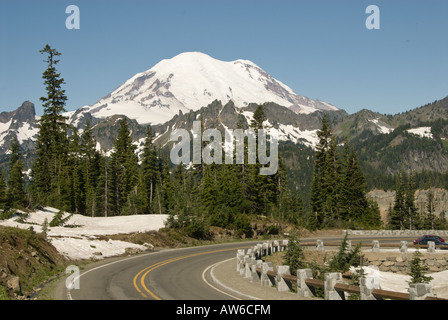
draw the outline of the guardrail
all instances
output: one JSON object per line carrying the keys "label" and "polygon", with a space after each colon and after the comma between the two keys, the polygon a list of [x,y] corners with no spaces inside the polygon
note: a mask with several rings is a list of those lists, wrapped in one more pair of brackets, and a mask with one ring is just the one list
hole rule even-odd
{"label": "guardrail", "polygon": [[[342,273],[329,273],[325,274],[325,280],[314,279],[312,273],[312,269],[301,269],[297,270],[297,276],[291,274],[288,266],[277,266],[275,271],[272,264],[263,262],[262,257],[279,251],[283,251],[287,249],[288,240],[282,241],[269,241],[258,244],[246,251],[242,249],[237,251],[237,271],[253,282],[258,282],[263,286],[275,286],[279,292],[291,290],[294,283],[297,288],[297,295],[301,297],[311,297],[316,296],[316,288],[323,288],[325,300],[346,300],[346,294],[359,294],[361,300],[380,300],[384,299],[403,300],[448,300],[434,296],[431,285],[422,283],[416,284],[410,284],[409,293],[397,292],[379,289],[379,283],[375,283],[374,279],[370,277],[360,277],[360,286],[355,286],[343,283]],[[325,244],[319,240],[315,243],[317,249],[321,248]],[[372,246],[375,250],[380,247],[375,241]],[[433,249],[433,245],[429,244],[428,248]],[[301,244],[302,245],[311,245],[311,243]],[[403,241],[399,247],[404,246]]]}

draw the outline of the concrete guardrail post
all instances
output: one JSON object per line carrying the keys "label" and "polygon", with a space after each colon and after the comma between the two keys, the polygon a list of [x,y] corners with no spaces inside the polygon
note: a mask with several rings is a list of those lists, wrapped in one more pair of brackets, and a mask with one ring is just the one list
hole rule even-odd
{"label": "concrete guardrail post", "polygon": [[352,250],[352,242],[351,240],[347,240],[347,246],[345,250],[345,252],[351,252]]}
{"label": "concrete guardrail post", "polygon": [[297,295],[300,297],[311,297],[315,295],[314,288],[312,289],[306,284],[306,280],[308,279],[312,279],[313,278],[312,271],[311,269],[300,269],[298,270],[297,271]]}
{"label": "concrete guardrail post", "polygon": [[322,240],[317,240],[316,243],[316,250],[318,251],[322,251],[326,250],[324,248],[324,244]]}
{"label": "concrete guardrail post", "polygon": [[251,278],[252,274],[250,261],[248,261],[250,260],[246,261],[244,271],[244,278]]}
{"label": "concrete guardrail post", "polygon": [[276,271],[277,274],[275,279],[276,285],[278,292],[282,292],[291,290],[292,288],[291,284],[288,280],[288,282],[283,279],[283,275],[291,275],[290,271],[290,267],[288,266],[282,265],[284,266],[277,266]]}
{"label": "concrete guardrail post", "polygon": [[262,266],[262,273],[260,278],[261,284],[261,286],[271,286],[275,284],[275,279],[274,279],[266,274],[269,271],[274,271],[272,262],[268,262],[270,263],[263,263]]}
{"label": "concrete guardrail post", "polygon": [[324,286],[325,294],[325,300],[345,300],[345,293],[342,291],[338,291],[334,289],[334,286],[338,283],[342,283],[342,274],[340,273],[326,273],[325,276]]}
{"label": "concrete guardrail post", "polygon": [[246,271],[246,267],[245,267],[248,263],[249,257],[246,253],[243,257],[242,262],[240,266],[240,275],[245,275]]}
{"label": "concrete guardrail post", "polygon": [[244,251],[245,250],[241,249],[237,251],[236,259],[237,265],[236,264],[237,272],[239,272],[242,267],[244,267],[243,263]]}
{"label": "concrete guardrail post", "polygon": [[377,277],[365,276],[360,278],[360,296],[361,300],[378,300],[371,292],[375,289],[380,289],[379,279]]}
{"label": "concrete guardrail post", "polygon": [[379,252],[380,250],[380,245],[378,240],[373,240],[372,243],[372,252]]}
{"label": "concrete guardrail post", "polygon": [[255,264],[254,263],[251,267],[251,274],[250,281],[253,282],[260,282],[260,275],[259,277],[257,270],[256,272],[257,265]]}
{"label": "concrete guardrail post", "polygon": [[407,245],[407,241],[400,241],[401,245],[400,248],[400,252],[403,254],[407,254],[407,249],[408,249]]}
{"label": "concrete guardrail post", "polygon": [[410,284],[409,291],[410,300],[425,300],[426,297],[430,296],[434,296],[433,292],[432,287],[430,284],[424,283],[418,283],[414,284]]}
{"label": "concrete guardrail post", "polygon": [[430,253],[435,253],[435,242],[433,241],[428,241],[427,244],[428,245],[427,252]]}
{"label": "concrete guardrail post", "polygon": [[278,252],[279,250],[279,242],[276,240],[274,240],[273,243],[273,253]]}

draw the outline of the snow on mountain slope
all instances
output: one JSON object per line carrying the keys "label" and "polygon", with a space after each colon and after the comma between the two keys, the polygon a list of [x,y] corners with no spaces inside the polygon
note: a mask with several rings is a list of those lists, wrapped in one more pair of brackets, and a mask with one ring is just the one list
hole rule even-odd
{"label": "snow on mountain slope", "polygon": [[118,88],[92,106],[84,107],[85,111],[90,113],[97,118],[103,118],[116,114],[123,114],[143,124],[149,123],[154,124],[164,123],[180,112],[187,113],[191,110],[197,110],[208,105],[215,100],[219,100],[225,103],[232,100],[237,107],[243,107],[251,103],[273,102],[286,107],[291,107],[296,113],[309,113],[319,110],[338,110],[337,108],[325,102],[309,100],[308,98],[296,95],[291,88],[275,79],[251,61],[245,60],[239,60],[227,62],[218,60],[200,52],[186,52],[178,55],[171,59],[162,60],[149,70],[135,75]]}
{"label": "snow on mountain slope", "polygon": [[[262,124],[270,133],[275,134],[279,141],[291,141],[295,143],[301,143],[309,147],[314,148],[316,147],[319,141],[317,134],[318,129],[312,130],[303,130],[299,128],[289,124],[288,125],[284,124],[278,123],[274,126],[267,120]],[[253,118],[253,112],[247,111],[241,112],[249,124]]]}
{"label": "snow on mountain slope", "polygon": [[432,131],[431,133],[432,128],[430,127],[419,127],[417,128],[409,129],[406,131],[412,134],[417,135],[423,138],[433,138]]}

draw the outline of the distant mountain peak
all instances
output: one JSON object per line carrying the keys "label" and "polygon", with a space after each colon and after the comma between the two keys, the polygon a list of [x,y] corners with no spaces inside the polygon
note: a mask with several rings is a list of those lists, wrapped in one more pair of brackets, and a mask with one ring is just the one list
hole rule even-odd
{"label": "distant mountain peak", "polygon": [[138,73],[126,81],[119,87],[93,105],[82,108],[94,117],[102,119],[115,114],[123,114],[132,119],[136,120],[141,124],[163,124],[180,112],[187,113],[191,110],[195,111],[210,104],[216,100],[226,103],[231,100],[239,108],[245,107],[252,103],[260,103],[271,102],[290,108],[297,113],[310,113],[321,110],[335,110],[339,109],[327,103],[297,95],[292,89],[270,75],[251,61],[240,59],[233,61],[222,61],[200,52],[183,52],[170,59],[164,59],[145,72]]}

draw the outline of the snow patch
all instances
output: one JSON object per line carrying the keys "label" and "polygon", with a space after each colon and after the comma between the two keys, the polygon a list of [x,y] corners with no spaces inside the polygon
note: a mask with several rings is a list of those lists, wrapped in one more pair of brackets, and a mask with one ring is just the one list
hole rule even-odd
{"label": "snow patch", "polygon": [[[164,227],[168,215],[161,215],[157,214],[147,215],[118,216],[108,217],[91,217],[75,214],[73,214],[63,227],[48,227],[47,237],[60,253],[71,259],[98,259],[117,255],[124,254],[128,248],[142,251],[148,249],[148,246],[110,239],[107,241],[98,239],[97,236],[119,234],[142,233],[152,231],[156,231]],[[45,208],[31,213],[24,223],[17,221],[18,215],[6,220],[0,221],[0,225],[25,229],[33,228],[37,232],[42,232],[42,226],[45,220],[49,223],[59,210],[45,206]],[[69,215],[65,212],[65,216]]]}
{"label": "snow patch", "polygon": [[406,131],[412,134],[417,135],[424,138],[429,138],[433,139],[433,136],[431,131],[431,127],[419,127],[417,128],[409,129]]}
{"label": "snow patch", "polygon": [[384,134],[388,134],[394,131],[394,129],[392,128],[387,127],[381,124],[380,123],[379,119],[370,119],[369,121],[375,124],[378,128],[380,132]]}

